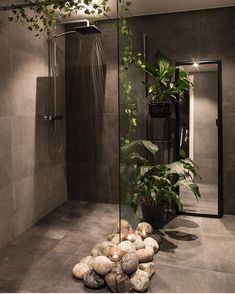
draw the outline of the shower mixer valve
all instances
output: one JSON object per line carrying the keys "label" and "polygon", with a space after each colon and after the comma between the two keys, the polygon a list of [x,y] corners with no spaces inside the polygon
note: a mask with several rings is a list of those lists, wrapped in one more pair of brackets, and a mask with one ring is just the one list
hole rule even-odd
{"label": "shower mixer valve", "polygon": [[63,118],[63,116],[61,115],[44,115],[44,120],[45,122],[50,121],[62,120]]}

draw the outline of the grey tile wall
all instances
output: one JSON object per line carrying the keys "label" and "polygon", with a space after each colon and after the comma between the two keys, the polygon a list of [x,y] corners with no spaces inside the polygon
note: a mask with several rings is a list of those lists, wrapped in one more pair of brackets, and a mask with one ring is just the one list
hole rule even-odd
{"label": "grey tile wall", "polygon": [[[49,93],[48,82],[48,49],[46,36],[39,39],[20,25],[8,24],[8,13],[0,13],[0,122],[0,249],[29,227],[67,199],[65,164],[65,155],[61,154],[53,161],[48,155],[48,136],[49,130],[48,125],[43,122],[43,116],[48,108]],[[59,40],[59,79],[64,81],[64,41]],[[64,83],[60,81],[58,104],[60,113],[65,114]],[[65,124],[64,124],[63,139],[65,143]]]}

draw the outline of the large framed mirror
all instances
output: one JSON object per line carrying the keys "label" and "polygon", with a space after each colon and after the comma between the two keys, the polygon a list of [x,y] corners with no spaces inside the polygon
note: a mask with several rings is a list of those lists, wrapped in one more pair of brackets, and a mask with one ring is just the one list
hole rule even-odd
{"label": "large framed mirror", "polygon": [[178,146],[177,151],[179,158],[190,157],[197,165],[200,176],[195,179],[200,189],[201,194],[201,198],[198,203],[195,199],[191,197],[186,189],[180,188],[180,195],[183,205],[183,210],[181,213],[186,214],[203,216],[222,217],[223,213],[223,195],[222,162],[222,105],[221,76],[221,61],[206,61],[176,62],[179,68],[179,72],[183,69],[187,71],[189,75],[191,83],[191,88],[184,94],[184,99],[180,99],[178,107]]}

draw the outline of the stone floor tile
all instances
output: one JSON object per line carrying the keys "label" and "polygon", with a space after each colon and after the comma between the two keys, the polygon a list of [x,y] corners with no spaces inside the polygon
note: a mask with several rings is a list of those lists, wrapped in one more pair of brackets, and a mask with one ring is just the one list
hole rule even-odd
{"label": "stone floor tile", "polygon": [[40,225],[36,225],[31,228],[27,230],[28,233],[35,236],[48,238],[53,239],[57,239],[59,240],[63,238],[69,231],[69,230],[62,229],[58,228],[51,229],[49,224],[47,225],[43,225],[45,226]]}
{"label": "stone floor tile", "polygon": [[203,270],[199,270],[190,268],[175,266],[159,263],[156,266],[156,272],[152,278],[150,284],[148,292],[153,293],[162,293],[166,292],[177,293],[193,293],[197,292],[200,293],[209,292],[209,287],[207,279],[205,278],[205,274]]}
{"label": "stone floor tile", "polygon": [[214,235],[235,237],[235,228],[234,230],[235,222],[235,218],[231,218],[224,216],[224,219],[212,218],[202,218],[201,229],[202,227],[202,233],[208,235]]}
{"label": "stone floor tile", "polygon": [[32,236],[26,232],[22,234],[17,238],[17,239],[13,241],[13,244],[16,246],[27,247],[31,248],[40,249],[48,251],[52,250],[57,244],[58,244],[59,240],[56,240],[42,237]]}
{"label": "stone floor tile", "polygon": [[[118,207],[114,205],[104,204],[92,204],[84,202],[69,201],[62,205],[16,239],[12,245],[0,250],[0,292],[61,292],[93,293],[94,291],[83,286],[83,283],[74,279],[71,272],[74,265],[80,261],[84,256],[89,255],[94,245],[105,240],[107,235],[117,231]],[[164,229],[158,232],[162,237],[159,253],[153,258],[156,263],[157,271],[151,280],[149,292],[233,292],[235,288],[235,235],[235,216],[226,216],[222,219],[210,219],[181,215],[169,222]],[[102,288],[96,293],[109,292],[108,288]]]}
{"label": "stone floor tile", "polygon": [[234,292],[235,288],[235,275],[233,274],[224,273],[220,272],[209,271],[206,273],[207,277],[209,286],[209,292],[214,293],[227,293]]}
{"label": "stone floor tile", "polygon": [[227,235],[217,236],[219,235],[204,235],[203,241],[204,245],[205,259],[205,265],[206,269],[210,270],[223,272],[226,273],[231,273],[235,274],[235,238],[231,237]]}
{"label": "stone floor tile", "polygon": [[87,234],[83,233],[81,233],[78,231],[72,231],[68,232],[64,237],[63,240],[75,242],[79,244],[82,243],[85,238],[86,238]]}
{"label": "stone floor tile", "polygon": [[79,243],[70,241],[67,241],[63,239],[63,240],[60,241],[53,249],[54,252],[58,252],[63,253],[72,254],[78,249],[79,245]]}

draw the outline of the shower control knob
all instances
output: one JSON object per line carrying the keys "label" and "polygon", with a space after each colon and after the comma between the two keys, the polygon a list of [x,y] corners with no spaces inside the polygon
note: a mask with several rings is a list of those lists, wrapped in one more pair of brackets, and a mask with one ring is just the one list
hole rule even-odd
{"label": "shower control knob", "polygon": [[44,122],[47,122],[49,119],[50,118],[46,115],[45,114],[43,118]]}

